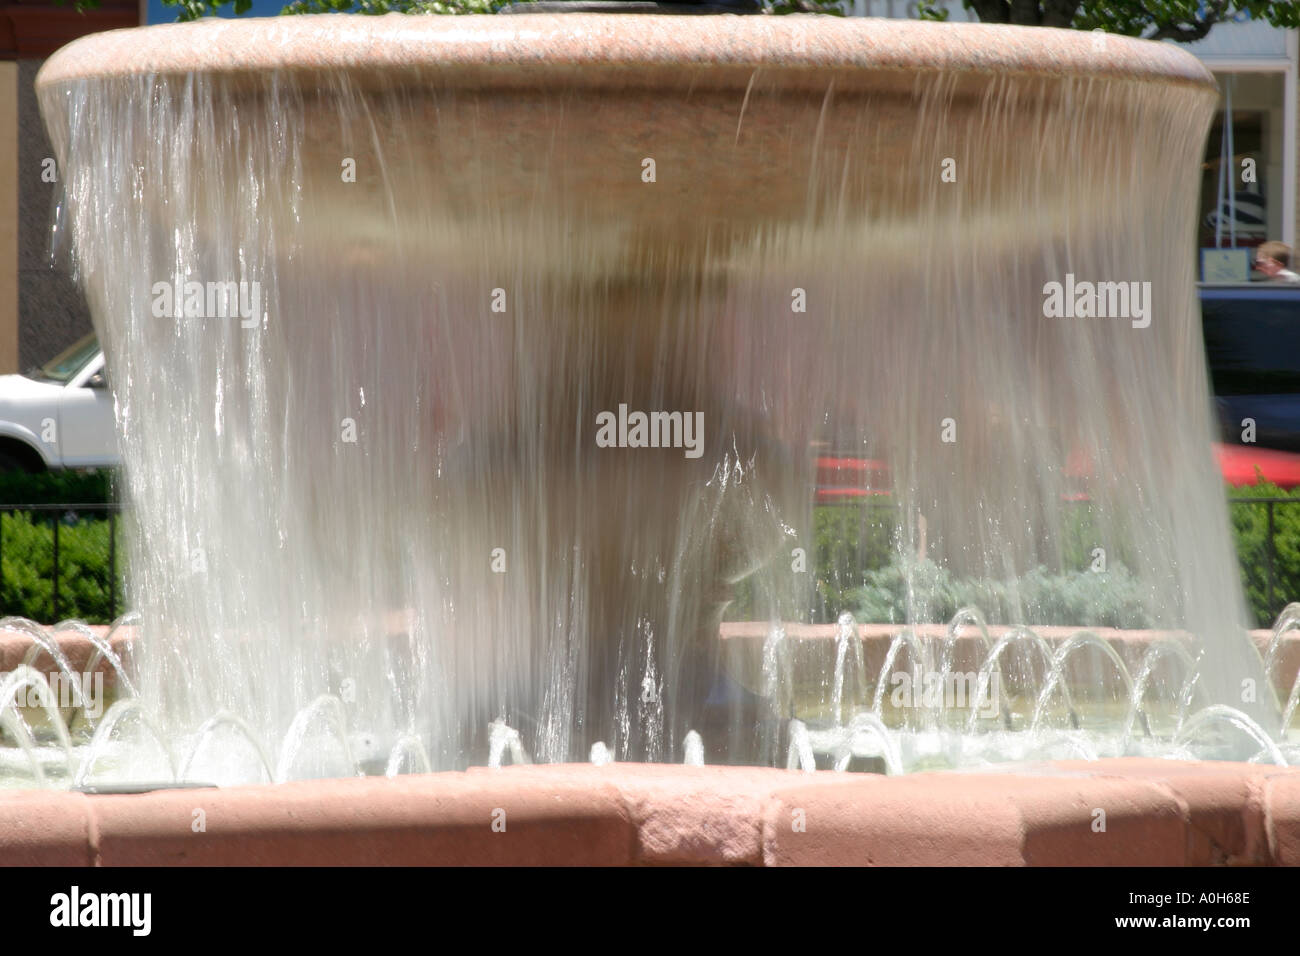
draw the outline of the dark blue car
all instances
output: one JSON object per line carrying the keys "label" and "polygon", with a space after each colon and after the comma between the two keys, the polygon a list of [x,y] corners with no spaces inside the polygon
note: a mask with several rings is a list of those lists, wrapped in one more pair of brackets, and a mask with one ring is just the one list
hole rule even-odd
{"label": "dark blue car", "polygon": [[1257,446],[1300,452],[1300,284],[1260,283],[1248,285],[1205,285],[1200,287],[1205,347],[1224,442],[1242,444],[1243,419],[1255,420]]}

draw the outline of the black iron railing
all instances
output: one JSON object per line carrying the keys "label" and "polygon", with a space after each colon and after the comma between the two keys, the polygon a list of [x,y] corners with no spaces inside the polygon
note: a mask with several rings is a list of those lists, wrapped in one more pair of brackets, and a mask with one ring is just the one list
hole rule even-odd
{"label": "black iron railing", "polygon": [[[1264,538],[1265,596],[1266,606],[1280,613],[1276,592],[1277,564],[1278,560],[1277,543],[1276,508],[1280,506],[1293,505],[1300,505],[1300,498],[1288,497],[1234,497],[1229,499],[1230,507],[1251,506],[1263,506],[1266,510],[1266,526]],[[1300,600],[1300,594],[1285,595],[1287,600]]]}
{"label": "black iron railing", "polygon": [[[118,616],[121,591],[118,573],[117,533],[122,504],[115,502],[92,502],[88,503],[0,503],[0,594],[4,588],[5,517],[23,513],[48,519],[51,529],[52,566],[52,620],[60,620],[61,594],[61,565],[60,542],[61,530],[71,517],[74,522],[85,516],[104,516],[108,523],[108,619]],[[1277,508],[1300,505],[1300,497],[1232,497],[1228,499],[1229,508],[1263,508],[1265,512],[1265,527],[1262,543],[1265,606],[1273,613],[1280,611],[1278,588],[1278,545]],[[859,505],[889,507],[892,503],[888,495],[856,498],[825,504],[830,507]],[[1288,594],[1280,596],[1287,600],[1300,600],[1300,594]],[[14,609],[0,607],[0,617]]]}

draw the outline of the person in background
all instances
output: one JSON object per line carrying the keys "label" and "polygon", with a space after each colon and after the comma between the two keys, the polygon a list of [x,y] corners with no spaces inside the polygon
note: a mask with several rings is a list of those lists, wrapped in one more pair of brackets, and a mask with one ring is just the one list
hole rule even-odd
{"label": "person in background", "polygon": [[1265,281],[1300,283],[1300,275],[1290,269],[1292,250],[1285,244],[1275,240],[1262,243],[1257,249],[1253,268],[1262,274]]}

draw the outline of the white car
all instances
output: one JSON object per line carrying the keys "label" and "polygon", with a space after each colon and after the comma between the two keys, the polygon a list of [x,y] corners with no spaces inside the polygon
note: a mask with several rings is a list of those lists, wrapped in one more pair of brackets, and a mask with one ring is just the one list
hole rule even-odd
{"label": "white car", "polygon": [[48,469],[116,466],[119,462],[113,399],[107,384],[104,356],[93,333],[81,339],[47,363],[24,374],[0,375],[0,469],[15,468],[31,471]]}

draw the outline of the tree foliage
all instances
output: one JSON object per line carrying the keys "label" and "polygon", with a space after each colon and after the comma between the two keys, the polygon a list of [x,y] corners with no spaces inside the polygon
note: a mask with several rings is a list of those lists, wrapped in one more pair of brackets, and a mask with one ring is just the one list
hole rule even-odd
{"label": "tree foliage", "polygon": [[[1219,23],[1248,19],[1264,21],[1278,27],[1300,28],[1300,0],[962,0],[963,6],[984,23],[1097,30],[1148,39],[1192,42],[1202,39]],[[281,10],[281,14],[346,13],[379,15],[389,13],[422,14],[493,14],[515,0],[292,0]],[[239,16],[251,10],[251,0],[161,0],[166,5],[178,8],[178,20],[187,21],[229,10]],[[758,0],[767,14],[810,13],[844,15],[839,0]],[[920,0],[918,6],[921,19],[946,21],[950,12],[936,0]],[[71,0],[79,12],[98,7],[101,0]]]}
{"label": "tree foliage", "polygon": [[[1300,3],[1295,0],[962,0],[964,7],[975,14],[981,22],[1094,30],[1148,39],[1193,42],[1204,38],[1219,23],[1246,19],[1261,20],[1280,27],[1300,28]],[[360,13],[382,13],[391,12],[449,14],[496,12],[510,0],[295,0],[283,9],[283,13],[355,12]],[[813,12],[840,15],[842,11],[836,0],[764,0],[765,12],[775,14]],[[196,17],[224,4],[227,0],[163,0],[197,10]],[[935,3],[921,2],[921,18],[946,20],[949,12]],[[236,14],[248,9],[250,0],[234,0]]]}
{"label": "tree foliage", "polygon": [[[281,15],[340,13],[379,15],[390,13],[442,15],[494,14],[516,2],[529,2],[529,0],[292,0],[280,10]],[[252,0],[162,0],[164,5],[177,8],[177,21],[190,21],[227,12],[240,16],[252,10]],[[814,13],[843,16],[844,12],[838,0],[755,0],[766,14]],[[102,0],[72,0],[74,8],[81,12],[99,7]],[[710,0],[662,0],[662,2],[710,2]],[[67,0],[53,0],[59,5]]]}
{"label": "tree foliage", "polygon": [[[1147,39],[1192,42],[1202,39],[1219,23],[1247,19],[1261,20],[1280,27],[1300,28],[1300,4],[1293,0],[962,0],[964,7],[975,13],[981,22],[1094,30]],[[932,2],[921,2],[922,19],[947,20],[948,11]]]}

